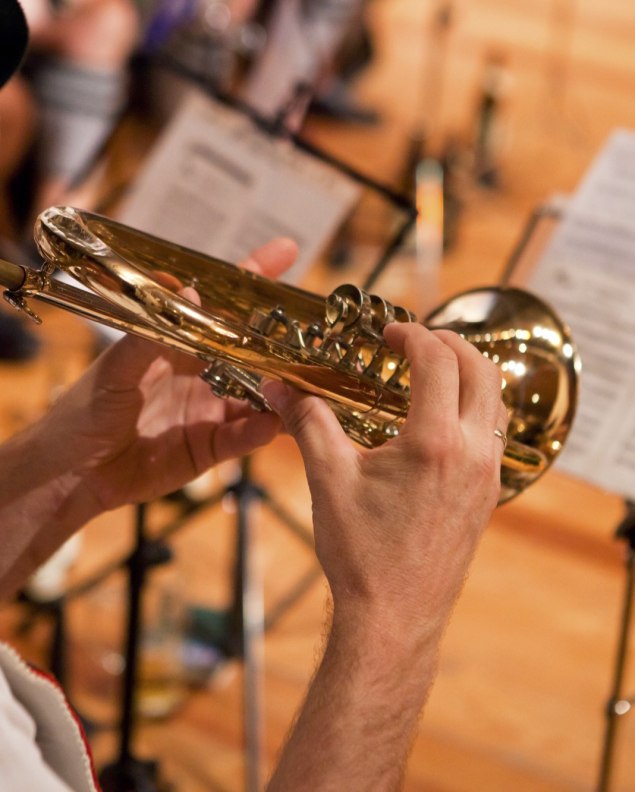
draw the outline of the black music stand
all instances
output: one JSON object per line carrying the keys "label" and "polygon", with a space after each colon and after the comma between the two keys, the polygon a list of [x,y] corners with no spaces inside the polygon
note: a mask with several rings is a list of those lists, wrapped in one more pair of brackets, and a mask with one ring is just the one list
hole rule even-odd
{"label": "black music stand", "polygon": [[152,540],[147,537],[145,524],[146,504],[136,506],[135,535],[135,548],[126,561],[128,576],[128,596],[127,625],[124,656],[125,660],[121,698],[119,753],[116,761],[102,769],[99,778],[103,792],[159,792],[161,786],[157,778],[158,764],[153,760],[141,760],[135,757],[132,751],[132,743],[135,720],[135,693],[139,669],[142,621],[142,598],[150,567],[169,562],[173,558],[169,546],[160,539]]}
{"label": "black music stand", "polygon": [[626,515],[617,528],[615,534],[616,540],[625,542],[625,578],[624,591],[611,690],[606,706],[606,721],[597,792],[609,792],[614,763],[615,746],[619,722],[635,705],[635,694],[628,696],[624,689],[626,667],[632,622],[632,614],[635,591],[635,502],[626,501]]}
{"label": "black music stand", "polygon": [[363,288],[369,288],[373,286],[397,251],[401,248],[414,227],[418,216],[418,210],[412,197],[360,171],[306,139],[298,128],[298,117],[310,102],[312,88],[303,83],[298,83],[293,97],[275,118],[264,117],[239,98],[220,90],[217,84],[200,73],[186,66],[167,54],[157,54],[150,58],[138,58],[137,67],[142,71],[150,66],[165,70],[201,91],[205,95],[248,118],[258,131],[268,138],[282,138],[299,151],[318,161],[331,167],[380,198],[400,215],[393,225],[379,254],[364,277]]}
{"label": "black music stand", "polygon": [[[635,595],[635,502],[625,499],[625,516],[615,530],[615,539],[625,543],[625,576],[624,591],[611,689],[605,708],[606,722],[599,770],[597,792],[609,792],[613,770],[617,733],[619,722],[635,705],[635,694],[628,696],[624,690],[625,676],[632,621],[633,602]],[[509,284],[512,279],[522,281],[544,247],[556,225],[562,218],[565,210],[559,202],[539,206],[531,214],[505,266],[501,280],[502,284]]]}
{"label": "black music stand", "polygon": [[234,483],[199,505],[182,497],[183,512],[151,539],[146,532],[147,505],[141,504],[136,508],[135,547],[131,555],[99,572],[91,581],[82,584],[70,595],[82,593],[121,566],[126,566],[129,574],[127,625],[125,648],[126,661],[121,695],[120,738],[117,759],[99,774],[104,792],[160,792],[163,788],[158,777],[158,763],[153,760],[139,760],[133,753],[132,744],[136,720],[134,700],[139,669],[142,597],[150,568],[171,561],[172,555],[166,539],[183,528],[194,513],[211,508],[229,496],[233,499],[236,509],[236,540],[234,581],[231,601],[223,615],[223,628],[216,637],[217,647],[224,657],[241,659],[244,665],[243,707],[245,744],[245,788],[254,792],[262,787],[260,775],[262,744],[260,709],[261,693],[261,660],[257,645],[266,630],[274,626],[287,609],[299,599],[322,574],[316,565],[300,578],[296,585],[266,614],[260,609],[252,575],[250,510],[257,503],[264,505],[296,536],[308,546],[313,547],[312,534],[276,502],[265,489],[255,484],[249,476],[250,461],[246,458],[241,465],[240,475]]}

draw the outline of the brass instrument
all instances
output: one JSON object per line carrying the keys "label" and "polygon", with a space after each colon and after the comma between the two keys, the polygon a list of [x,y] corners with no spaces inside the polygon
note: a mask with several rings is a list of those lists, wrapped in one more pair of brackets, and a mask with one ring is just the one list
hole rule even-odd
{"label": "brass instrument", "polygon": [[[201,374],[216,395],[250,400],[258,409],[269,409],[258,387],[261,377],[276,378],[327,399],[349,437],[370,448],[398,434],[409,407],[409,373],[407,361],[397,356],[383,341],[382,328],[389,321],[414,321],[411,313],[355,286],[343,285],[324,298],[290,285],[276,283],[232,265],[157,238],[98,215],[65,207],[50,207],[38,217],[34,238],[45,263],[38,271],[0,261],[0,280],[7,300],[39,322],[26,300],[32,298],[56,305],[93,320],[194,355],[210,365]],[[457,331],[500,367],[503,377],[503,399],[511,416],[501,474],[502,488],[500,503],[508,500],[535,480],[549,467],[563,446],[575,413],[579,359],[568,329],[547,305],[527,292],[513,288],[483,288],[462,293],[435,310],[423,323],[430,328],[447,327]],[[179,295],[157,272],[169,273],[173,282],[195,287],[201,298],[200,307]],[[58,269],[78,280],[80,289],[54,277]]]}

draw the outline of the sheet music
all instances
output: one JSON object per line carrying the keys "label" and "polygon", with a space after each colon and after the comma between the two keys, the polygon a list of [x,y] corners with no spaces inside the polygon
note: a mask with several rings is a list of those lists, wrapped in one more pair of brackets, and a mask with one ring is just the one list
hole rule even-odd
{"label": "sheet music", "polygon": [[332,167],[300,151],[287,141],[270,138],[256,128],[246,116],[194,91],[180,109],[148,159],[119,217],[122,222],[177,243],[231,262],[238,262],[258,246],[279,235],[292,237],[300,246],[299,258],[285,279],[297,282],[359,198],[360,188],[355,182]]}
{"label": "sheet music", "polygon": [[579,349],[582,365],[578,411],[570,437],[557,463],[561,469],[579,476],[610,491],[635,499],[635,134],[620,129],[609,140],[568,205],[565,215],[536,266],[527,286],[550,302],[570,326]]}
{"label": "sheet music", "polygon": [[589,216],[597,222],[627,227],[632,227],[635,220],[635,133],[620,129],[613,132],[607,143],[593,163],[576,192],[571,203],[571,211],[581,215]]}

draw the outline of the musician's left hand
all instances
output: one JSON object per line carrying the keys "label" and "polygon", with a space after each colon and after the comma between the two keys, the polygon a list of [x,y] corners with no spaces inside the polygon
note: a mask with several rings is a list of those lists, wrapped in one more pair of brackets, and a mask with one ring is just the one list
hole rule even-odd
{"label": "musician's left hand", "polygon": [[[271,440],[281,428],[280,420],[274,413],[257,413],[246,403],[216,398],[198,375],[205,365],[197,358],[171,351],[161,345],[132,336],[127,336],[103,353],[73,388],[61,397],[46,418],[51,433],[57,436],[58,462],[74,470],[82,483],[97,501],[97,509],[110,509],[129,502],[144,502],[176,490],[218,462],[248,454]],[[295,260],[298,248],[291,240],[277,239],[255,251],[243,266],[271,278],[283,273]]]}

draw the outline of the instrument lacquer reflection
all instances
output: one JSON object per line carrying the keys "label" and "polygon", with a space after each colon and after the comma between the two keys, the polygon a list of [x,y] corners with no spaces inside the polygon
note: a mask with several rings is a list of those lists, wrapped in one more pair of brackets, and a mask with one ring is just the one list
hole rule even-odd
{"label": "instrument lacquer reflection", "polygon": [[[51,207],[39,215],[34,237],[45,264],[36,272],[0,260],[0,279],[9,302],[38,320],[28,301],[32,298],[53,304],[106,325],[149,338],[202,359],[208,364],[202,374],[216,395],[250,400],[259,409],[269,409],[258,387],[262,377],[278,379],[327,399],[350,438],[372,448],[397,435],[409,407],[409,365],[386,345],[381,332],[388,321],[416,321],[408,311],[352,285],[340,286],[325,299],[291,285],[276,283],[222,261],[186,249],[95,214],[66,207]],[[499,367],[503,378],[503,399],[511,416],[501,474],[503,503],[535,481],[552,463],[562,448],[572,423],[576,405],[579,359],[569,330],[550,307],[534,295],[520,289],[494,287],[467,291],[441,305],[423,322],[427,327],[455,329]],[[194,286],[202,299],[198,307],[165,284],[171,282]],[[74,287],[54,277],[58,270],[70,274],[83,288]]]}

